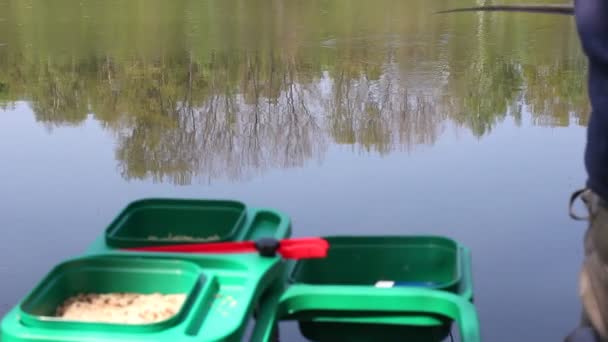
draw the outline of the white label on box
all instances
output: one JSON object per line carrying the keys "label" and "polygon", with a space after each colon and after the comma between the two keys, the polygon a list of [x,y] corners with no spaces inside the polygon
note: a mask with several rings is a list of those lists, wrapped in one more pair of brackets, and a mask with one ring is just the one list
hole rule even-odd
{"label": "white label on box", "polygon": [[393,281],[378,281],[375,285],[375,287],[382,288],[391,288],[393,287],[395,282]]}

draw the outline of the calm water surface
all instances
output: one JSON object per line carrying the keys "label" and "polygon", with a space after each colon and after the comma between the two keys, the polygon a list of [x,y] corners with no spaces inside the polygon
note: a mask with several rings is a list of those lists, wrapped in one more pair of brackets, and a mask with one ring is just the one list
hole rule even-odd
{"label": "calm water surface", "polygon": [[[458,240],[472,249],[477,305],[485,341],[559,341],[577,321],[579,311],[576,283],[584,225],[567,217],[567,197],[585,181],[582,155],[589,108],[585,94],[585,66],[571,17],[490,13],[437,16],[432,11],[473,3],[465,0],[349,1],[200,0],[186,1],[0,0],[0,280],[0,315],[14,305],[53,265],[82,251],[129,201],[150,196],[241,199],[251,205],[274,207],[292,215],[296,235],[335,234],[441,234]],[[295,327],[284,328],[285,341],[299,341]]]}

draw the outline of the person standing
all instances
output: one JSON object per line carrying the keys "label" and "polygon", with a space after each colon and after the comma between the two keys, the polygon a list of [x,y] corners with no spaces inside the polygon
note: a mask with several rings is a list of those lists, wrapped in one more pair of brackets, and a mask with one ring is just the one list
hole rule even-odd
{"label": "person standing", "polygon": [[[577,31],[583,51],[588,59],[588,95],[592,109],[587,129],[584,162],[587,173],[586,188],[574,192],[570,199],[570,215],[575,219],[589,221],[584,238],[584,258],[579,277],[579,292],[583,308],[583,312],[580,327],[567,337],[566,341],[578,341],[577,336],[588,335],[591,329],[597,340],[608,341],[608,0],[574,0],[574,13]],[[580,217],[573,213],[572,204],[579,196],[585,204],[588,211],[588,216]]]}

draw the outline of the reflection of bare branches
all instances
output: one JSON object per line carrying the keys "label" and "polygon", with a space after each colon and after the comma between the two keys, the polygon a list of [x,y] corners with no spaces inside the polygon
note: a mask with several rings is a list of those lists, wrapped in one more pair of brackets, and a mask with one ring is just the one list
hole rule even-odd
{"label": "reflection of bare branches", "polygon": [[[19,100],[29,100],[38,120],[49,126],[81,123],[89,112],[118,138],[117,157],[124,178],[166,180],[185,185],[198,178],[243,179],[273,167],[297,167],[324,155],[328,142],[352,145],[360,152],[385,154],[397,149],[410,150],[419,144],[434,144],[448,120],[481,138],[508,116],[520,122],[523,110],[529,110],[536,125],[586,124],[589,103],[582,88],[585,67],[573,26],[542,23],[542,31],[536,18],[522,18],[514,32],[509,17],[492,15],[431,17],[422,14],[433,12],[434,5],[421,1],[379,4],[365,1],[314,3],[256,1],[208,7],[204,2],[128,2],[123,11],[86,1],[75,7],[68,0],[54,5],[38,0],[39,11],[31,11],[29,2],[0,1],[0,10],[11,18],[0,31],[0,41],[8,44],[0,48],[0,107],[4,108]],[[96,13],[94,20],[81,20],[83,12]]]}
{"label": "reflection of bare branches", "polygon": [[459,77],[452,77],[446,88],[448,93],[452,94],[450,101],[445,103],[451,118],[457,123],[471,129],[476,136],[484,136],[500,121],[509,116],[519,124],[524,106],[530,112],[535,125],[558,126],[566,126],[573,122],[585,125],[588,109],[588,103],[580,87],[586,76],[583,65],[574,64],[565,66],[560,63],[539,65],[526,65],[514,60],[501,60],[490,63],[481,61],[471,64],[470,71]]}
{"label": "reflection of bare branches", "polygon": [[[433,144],[439,135],[441,123],[445,118],[436,108],[434,94],[428,93],[433,91],[432,87],[426,90],[417,84],[412,85],[416,92],[408,91],[409,83],[414,81],[400,79],[398,63],[391,63],[390,58],[388,63],[383,66],[383,72],[377,80],[370,79],[366,74],[354,79],[348,79],[344,71],[337,73],[334,81],[333,97],[327,101],[328,109],[331,113],[329,127],[335,141],[339,143],[359,145],[364,150],[372,150],[385,155],[396,148],[404,148],[409,151],[416,144]],[[415,79],[415,75],[404,75],[411,77]]]}
{"label": "reflection of bare branches", "polygon": [[[574,118],[583,123],[586,103],[583,93],[575,89],[584,76],[582,65],[557,63],[538,66],[526,65],[510,60],[471,63],[469,72],[433,78],[419,69],[408,69],[396,61],[394,50],[388,49],[386,53],[375,56],[356,50],[350,58],[339,59],[327,70],[303,61],[296,54],[245,52],[238,54],[212,53],[206,61],[199,61],[192,53],[182,60],[172,61],[135,58],[120,60],[105,56],[89,66],[74,58],[64,64],[48,61],[28,67],[41,82],[29,88],[38,120],[55,124],[78,123],[91,111],[102,124],[116,133],[118,141],[116,154],[123,177],[188,184],[195,179],[246,179],[271,168],[299,167],[312,159],[320,159],[325,152],[328,138],[339,144],[354,145],[361,152],[389,153],[396,149],[410,150],[420,144],[432,144],[438,139],[447,118],[471,129],[478,136],[484,135],[500,120],[508,115],[520,120],[523,106],[531,108],[535,124],[566,125]],[[22,75],[21,67],[14,73]]]}
{"label": "reflection of bare branches", "polygon": [[422,94],[418,94],[412,95],[405,91],[403,96],[404,98],[400,105],[401,105],[398,122],[399,144],[409,150],[413,146],[421,144],[431,145],[439,138],[442,123],[445,119],[445,114],[436,105],[434,97]]}
{"label": "reflection of bare branches", "polygon": [[80,75],[81,64],[77,66],[73,58],[68,68],[60,69],[51,59],[37,65],[41,79],[40,83],[41,87],[36,87],[31,95],[33,99],[32,108],[36,115],[37,120],[44,123],[50,128],[53,126],[57,126],[69,124],[74,125],[82,123],[86,118],[87,112],[86,103],[86,99],[84,95],[84,83]]}
{"label": "reflection of bare branches", "polygon": [[523,100],[529,107],[533,117],[534,124],[542,126],[567,126],[572,122],[585,124],[590,110],[590,106],[584,92],[580,91],[581,85],[585,83],[586,72],[583,63],[562,62],[558,60],[551,65],[533,68],[529,66],[524,66],[522,72],[527,77],[527,90],[523,95]]}
{"label": "reflection of bare branches", "polygon": [[[206,96],[197,100],[193,94],[181,96],[184,100],[181,104],[175,103],[173,95],[161,100],[168,91],[162,87],[153,93],[158,105],[158,116],[150,113],[150,117],[164,117],[166,123],[149,125],[143,116],[139,118],[144,121],[136,121],[132,129],[122,136],[117,156],[122,166],[122,174],[127,178],[140,178],[151,177],[157,181],[170,180],[179,184],[189,183],[196,176],[212,179],[217,178],[242,179],[272,167],[289,167],[300,166],[323,151],[323,138],[320,124],[307,106],[312,97],[308,89],[299,85],[296,78],[296,65],[292,64],[272,72],[274,82],[280,81],[279,90],[274,101],[262,106],[260,87],[265,86],[259,70],[259,61],[255,57],[250,59],[246,68],[246,80],[243,93],[237,94],[230,86],[228,69],[231,64],[221,56],[215,56],[210,66],[211,70],[204,83],[208,85],[204,92]],[[199,68],[188,65],[187,79],[189,84],[201,75],[195,73]],[[189,94],[190,88],[186,87],[185,91]]]}
{"label": "reflection of bare branches", "polygon": [[[474,54],[468,64],[456,63],[449,53],[430,57],[415,49],[416,53],[400,59],[396,57],[399,47],[390,45],[379,49],[364,37],[351,47],[326,53],[323,64],[297,48],[250,51],[222,51],[200,56],[191,51],[172,56],[115,58],[109,55],[89,59],[72,56],[69,60],[19,61],[10,58],[11,68],[0,68],[0,95],[18,88],[22,97],[30,98],[38,120],[53,124],[79,123],[91,112],[107,128],[116,134],[118,143],[116,154],[123,177],[188,184],[196,179],[245,179],[271,168],[300,167],[313,158],[320,159],[326,151],[328,139],[338,144],[353,145],[360,152],[386,154],[396,149],[410,150],[418,145],[435,143],[448,119],[471,130],[477,137],[487,134],[499,121],[509,116],[521,121],[522,108],[531,109],[535,124],[568,125],[574,119],[583,124],[587,110],[584,94],[578,87],[584,78],[583,67],[575,58],[537,65],[524,63],[517,59]],[[425,67],[409,61],[430,60]],[[9,63],[7,58],[0,56],[0,63]]]}

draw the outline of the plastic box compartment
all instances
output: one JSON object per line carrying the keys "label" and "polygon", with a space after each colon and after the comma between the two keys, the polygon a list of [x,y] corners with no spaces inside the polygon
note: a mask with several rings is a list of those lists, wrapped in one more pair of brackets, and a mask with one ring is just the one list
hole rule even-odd
{"label": "plastic box compartment", "polygon": [[[433,327],[415,326],[404,326],[399,324],[377,323],[355,323],[304,321],[299,323],[299,328],[303,336],[311,341],[328,341],[371,342],[377,341],[396,342],[406,341],[411,342],[437,342],[444,341],[449,335],[451,328],[448,324]],[[437,315],[438,319],[449,321],[449,319]]]}
{"label": "plastic box compartment", "polygon": [[219,200],[165,199],[143,199],[131,203],[114,219],[106,230],[105,239],[108,246],[115,248],[127,248],[147,245],[152,246],[159,245],[233,241],[243,227],[247,212],[245,204],[237,201]]}
{"label": "plastic box compartment", "polygon": [[[416,287],[398,287],[371,291],[365,287],[325,286],[321,287],[306,285],[290,286],[280,298],[276,316],[270,316],[269,320],[296,320],[310,325],[302,331],[304,336],[313,341],[339,341],[362,342],[385,341],[389,342],[412,341],[417,342],[444,341],[448,334],[441,331],[442,325],[429,326],[416,324],[408,326],[403,324],[404,318],[413,318],[431,316],[457,323],[462,342],[479,342],[479,323],[475,309],[472,303],[461,296],[445,291]],[[266,324],[266,330],[259,332],[261,336],[271,336],[273,327]]]}
{"label": "plastic box compartment", "polygon": [[[103,330],[141,332],[147,332],[165,329],[180,321],[205,282],[205,278],[196,264],[178,260],[149,259],[113,256],[115,257],[87,257],[64,262],[53,269],[32,291],[20,304],[21,318],[23,323],[32,327],[89,331],[94,330]],[[132,292],[146,294],[157,292],[164,294],[182,293],[186,295],[186,300],[178,312],[168,320],[147,324],[124,324],[100,322],[91,322],[70,320],[55,316],[55,309],[69,297],[81,293],[108,293],[110,292]]]}
{"label": "plastic box compartment", "polygon": [[458,244],[452,240],[440,237],[326,237],[331,246],[327,257],[322,259],[309,259],[301,260],[296,263],[290,278],[291,283],[321,285],[374,286],[379,281],[394,281],[396,286],[419,286],[453,292],[457,291],[462,275],[459,248]]}
{"label": "plastic box compartment", "polygon": [[[390,289],[374,287],[378,281],[394,281],[394,287],[424,288],[456,294],[468,301],[472,300],[472,288],[468,253],[452,239],[430,236],[362,236],[360,237],[326,237],[331,246],[327,258],[302,260],[296,263],[290,275],[290,283],[294,286],[300,285],[309,286],[313,297],[315,288],[329,288],[337,291],[341,288],[360,288],[372,294]],[[346,312],[337,312],[330,310],[297,314],[300,330],[304,336],[313,341],[328,341],[348,337],[348,341],[372,341],[381,337],[383,341],[442,341],[448,336],[451,329],[452,320],[441,315],[421,314],[414,312],[403,314],[367,310]]]}
{"label": "plastic box compartment", "polygon": [[[266,258],[253,254],[236,254],[228,256],[210,254],[200,255],[183,255],[127,254],[119,253],[84,257],[70,260],[56,267],[18,304],[11,309],[1,322],[0,337],[1,342],[78,342],[87,340],[104,341],[198,341],[231,342],[242,341],[249,321],[263,294],[283,284],[285,267],[279,258]],[[164,321],[145,324],[125,324],[88,322],[62,319],[53,315],[56,307],[72,294],[92,292],[134,292],[189,293],[180,313]],[[259,322],[255,322],[254,329],[268,328]],[[277,309],[275,304],[270,309],[271,314]]]}

